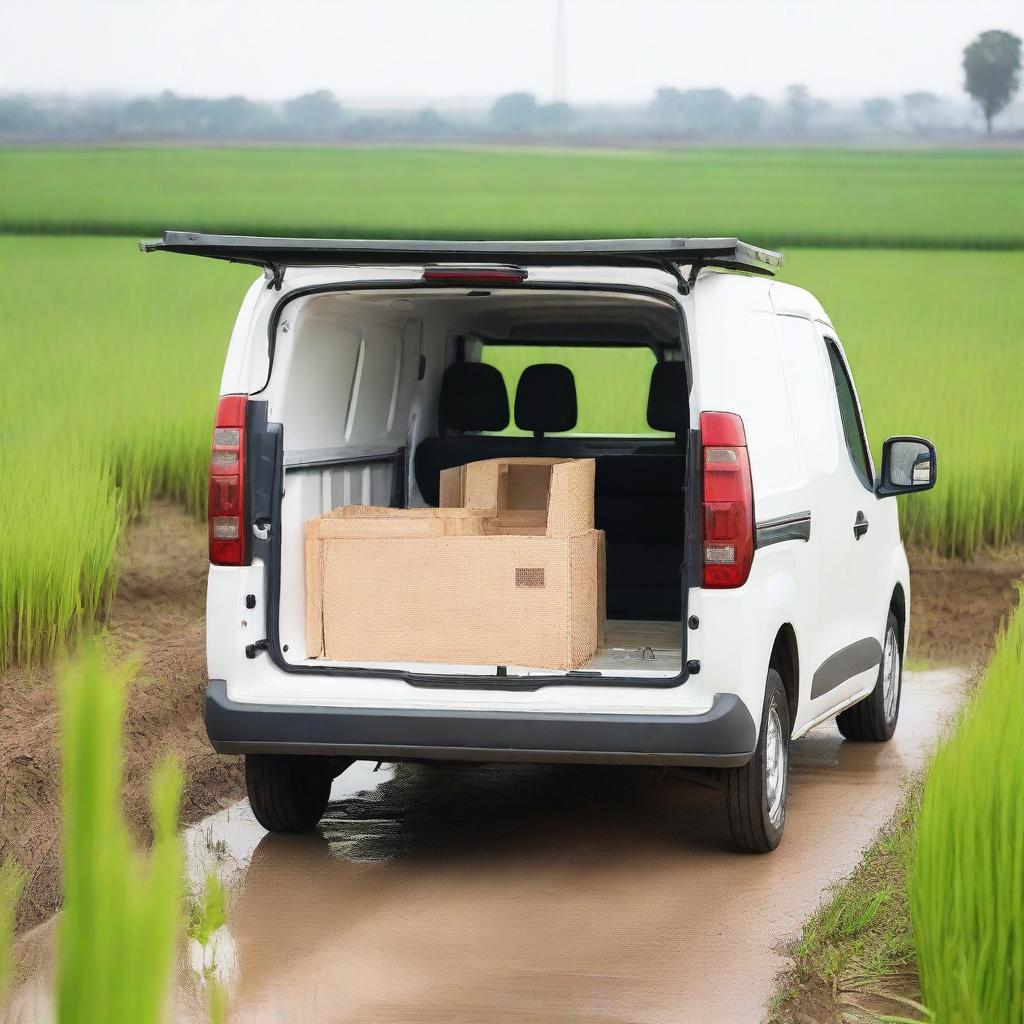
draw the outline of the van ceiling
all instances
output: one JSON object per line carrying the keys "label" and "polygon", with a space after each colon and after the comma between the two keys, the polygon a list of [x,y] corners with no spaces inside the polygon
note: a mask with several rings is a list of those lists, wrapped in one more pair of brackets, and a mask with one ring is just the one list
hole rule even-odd
{"label": "van ceiling", "polygon": [[436,315],[444,317],[450,329],[463,331],[490,343],[615,344],[660,347],[679,344],[679,314],[669,302],[643,296],[588,292],[559,292],[528,290],[489,291],[486,296],[460,290],[425,294],[423,290],[349,293],[348,298],[363,303],[385,304],[393,309],[396,300],[401,300],[401,311],[427,318]]}

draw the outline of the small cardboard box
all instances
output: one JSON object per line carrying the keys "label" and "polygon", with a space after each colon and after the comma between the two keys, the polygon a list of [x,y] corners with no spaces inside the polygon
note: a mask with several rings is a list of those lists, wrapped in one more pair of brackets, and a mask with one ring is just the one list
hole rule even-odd
{"label": "small cardboard box", "polygon": [[593,529],[594,460],[506,459],[471,464],[442,473],[442,508],[404,510],[346,506],[306,523],[307,655],[342,662],[417,662],[511,665],[567,670],[580,667],[595,655],[604,621],[603,533]]}

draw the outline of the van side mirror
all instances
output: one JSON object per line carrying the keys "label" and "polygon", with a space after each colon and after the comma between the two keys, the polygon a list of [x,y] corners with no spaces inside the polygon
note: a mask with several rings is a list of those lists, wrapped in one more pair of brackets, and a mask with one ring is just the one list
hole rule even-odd
{"label": "van side mirror", "polygon": [[937,459],[934,445],[924,438],[909,436],[895,436],[886,440],[883,446],[881,476],[876,487],[876,492],[880,498],[901,494],[914,493],[932,488],[936,483]]}

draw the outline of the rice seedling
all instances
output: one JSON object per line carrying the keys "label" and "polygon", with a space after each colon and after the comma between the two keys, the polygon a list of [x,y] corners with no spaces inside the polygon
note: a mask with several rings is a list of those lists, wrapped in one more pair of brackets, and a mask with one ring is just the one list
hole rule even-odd
{"label": "rice seedling", "polygon": [[103,622],[115,581],[116,546],[126,519],[141,512],[153,492],[178,499],[197,512],[204,508],[209,432],[226,342],[237,306],[252,273],[234,267],[143,259],[128,239],[115,241],[0,238],[0,304],[6,316],[0,344],[5,372],[0,379],[0,480],[0,671],[12,661],[37,662],[81,632]]}
{"label": "rice seedling", "polygon": [[164,1019],[183,915],[184,853],[177,826],[182,775],[175,761],[169,760],[156,770],[152,781],[153,845],[147,857],[136,849],[118,809],[122,777],[121,733],[127,673],[103,668],[98,645],[87,645],[77,663],[64,676],[61,693],[64,815],[64,904],[59,923],[57,978],[57,1018],[60,1024],[153,1024]]}
{"label": "rice seedling", "polygon": [[170,226],[224,232],[331,236],[454,237],[562,237],[632,235],[740,235],[768,245],[983,247],[1020,248],[1024,243],[1024,210],[1019,185],[1024,169],[1024,155],[1017,152],[886,152],[766,149],[691,149],[659,152],[461,148],[237,148],[112,147],[95,149],[51,147],[0,151],[0,231],[150,235]]}
{"label": "rice seedling", "polygon": [[981,685],[953,735],[938,748],[930,767],[918,824],[917,845],[909,889],[923,999],[938,1024],[983,1024],[1024,1021],[1024,761],[1021,757],[1021,736],[1024,730],[1024,612],[1018,609],[1000,640]]}

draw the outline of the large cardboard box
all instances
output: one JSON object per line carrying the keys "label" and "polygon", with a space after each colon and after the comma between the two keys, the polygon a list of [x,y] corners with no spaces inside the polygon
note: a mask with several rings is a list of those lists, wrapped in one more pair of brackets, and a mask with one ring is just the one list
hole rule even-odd
{"label": "large cardboard box", "polygon": [[306,523],[307,648],[309,656],[344,662],[420,662],[509,665],[568,670],[580,667],[595,655],[604,618],[603,534],[593,528],[594,460],[506,459],[471,464],[442,473],[442,508],[405,510],[346,506]]}

